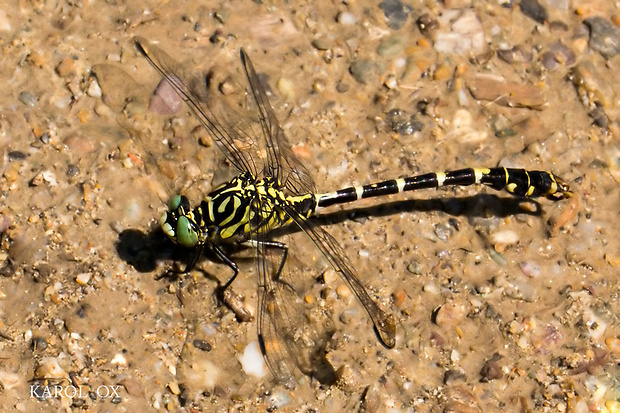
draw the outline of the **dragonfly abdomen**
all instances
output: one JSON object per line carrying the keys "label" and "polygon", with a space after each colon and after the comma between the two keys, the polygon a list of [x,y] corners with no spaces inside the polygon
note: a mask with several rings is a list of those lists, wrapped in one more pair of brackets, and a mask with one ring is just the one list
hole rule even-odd
{"label": "dragonfly abdomen", "polygon": [[317,207],[322,208],[337,204],[352,202],[357,200],[415,190],[437,188],[445,186],[466,186],[476,184],[484,184],[496,190],[505,190],[513,195],[523,197],[534,197],[543,196],[555,200],[563,199],[571,195],[567,184],[553,173],[546,171],[532,171],[498,167],[496,168],[468,168],[454,171],[431,173],[411,177],[395,179],[367,185],[345,188],[335,192],[317,195]]}

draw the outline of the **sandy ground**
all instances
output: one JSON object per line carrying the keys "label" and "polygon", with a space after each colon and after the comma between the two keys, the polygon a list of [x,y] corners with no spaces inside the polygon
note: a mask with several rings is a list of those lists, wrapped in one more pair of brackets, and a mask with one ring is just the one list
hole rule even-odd
{"label": "sandy ground", "polygon": [[[593,39],[596,15],[612,26],[620,21],[614,2],[554,1],[520,4],[456,0],[443,2],[333,2],[318,6],[311,2],[75,2],[9,1],[0,6],[1,79],[0,148],[0,408],[4,411],[399,411],[619,411],[620,387],[619,355],[620,175],[618,56]],[[187,276],[163,277],[170,268],[182,268],[191,255],[167,241],[157,225],[169,197],[182,190],[194,203],[210,189],[232,176],[220,152],[185,105],[175,113],[157,114],[148,104],[161,77],[135,49],[134,35],[156,41],[187,70],[201,76],[209,72],[229,97],[238,99],[246,85],[238,55],[242,46],[250,55],[296,155],[311,172],[320,191],[437,170],[500,166],[551,170],[569,182],[576,196],[566,201],[524,201],[484,188],[447,189],[384,198],[333,209],[318,222],[339,240],[377,304],[397,320],[396,348],[382,347],[363,308],[301,233],[282,237],[291,247],[290,265],[307,279],[306,300],[327,317],[331,333],[324,349],[338,380],[330,385],[296,371],[293,388],[274,381],[257,351],[256,320],[238,321],[242,309],[256,316],[257,284],[250,253],[237,259],[242,271],[232,289],[242,297],[237,306],[219,304],[213,292],[232,275],[230,269],[207,254]],[[317,318],[298,318],[319,330]],[[620,42],[612,30],[609,45]]]}

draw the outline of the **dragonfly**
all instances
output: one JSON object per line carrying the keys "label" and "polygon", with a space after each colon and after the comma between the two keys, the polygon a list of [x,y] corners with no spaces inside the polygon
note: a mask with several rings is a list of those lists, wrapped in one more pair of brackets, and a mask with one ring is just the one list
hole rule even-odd
{"label": "dragonfly", "polygon": [[305,235],[346,283],[366,312],[381,343],[390,350],[396,346],[396,322],[394,316],[382,310],[369,294],[350,259],[337,240],[312,217],[329,207],[363,199],[423,189],[479,184],[523,198],[544,197],[556,201],[572,196],[569,185],[562,179],[548,171],[502,168],[467,168],[453,171],[429,173],[319,193],[311,174],[293,152],[291,145],[279,123],[262,84],[247,53],[241,47],[240,59],[249,87],[248,93],[253,104],[254,123],[246,119],[218,93],[209,89],[204,81],[189,72],[180,64],[157,46],[143,38],[135,37],[137,48],[171,85],[188,105],[237,172],[235,177],[212,190],[193,209],[186,195],[174,195],[160,219],[161,229],[175,243],[195,250],[185,270],[190,272],[206,248],[233,270],[233,274],[221,289],[226,292],[239,273],[239,268],[225,246],[252,248],[258,279],[258,313],[257,320],[258,340],[264,359],[274,377],[281,381],[290,381],[296,368],[308,375],[319,375],[326,362],[318,344],[323,339],[304,323],[290,297],[301,294],[288,280],[293,278],[298,269],[289,264],[289,245],[273,238],[282,228],[291,228]]}

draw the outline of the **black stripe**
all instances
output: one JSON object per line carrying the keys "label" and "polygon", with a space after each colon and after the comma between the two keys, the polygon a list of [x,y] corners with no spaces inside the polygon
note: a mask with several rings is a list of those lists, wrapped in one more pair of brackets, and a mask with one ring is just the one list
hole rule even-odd
{"label": "black stripe", "polygon": [[378,183],[369,185],[363,186],[362,198],[367,198],[386,195],[396,194],[399,192],[396,180],[389,180]]}
{"label": "black stripe", "polygon": [[337,191],[334,196],[319,199],[317,205],[320,207],[328,207],[337,204],[352,202],[358,200],[357,194],[354,187],[351,187],[343,189]]}
{"label": "black stripe", "polygon": [[409,191],[421,189],[428,189],[437,188],[438,184],[437,177],[437,173],[429,173],[427,174],[421,175],[404,179],[405,183],[404,187],[404,191]]}
{"label": "black stripe", "polygon": [[476,182],[475,169],[471,168],[466,168],[468,169],[464,169],[453,171],[449,171],[445,173],[446,177],[443,186],[453,185],[454,186],[466,186],[474,184]]}

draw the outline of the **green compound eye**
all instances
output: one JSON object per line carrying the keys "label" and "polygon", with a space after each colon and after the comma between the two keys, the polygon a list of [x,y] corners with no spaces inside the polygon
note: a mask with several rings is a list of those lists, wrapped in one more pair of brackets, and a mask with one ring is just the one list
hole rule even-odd
{"label": "green compound eye", "polygon": [[176,195],[170,199],[168,206],[169,210],[172,211],[176,210],[179,206],[181,202],[182,198],[182,196],[180,195]]}
{"label": "green compound eye", "polygon": [[176,237],[178,243],[182,245],[187,247],[191,247],[195,246],[198,241],[198,234],[191,228],[190,221],[185,216],[181,216],[178,220],[177,226]]}

